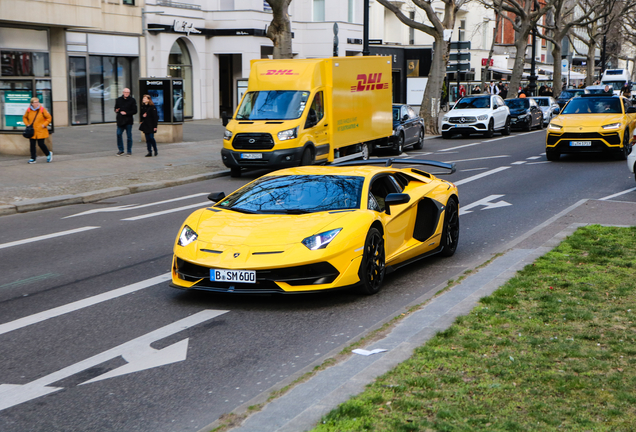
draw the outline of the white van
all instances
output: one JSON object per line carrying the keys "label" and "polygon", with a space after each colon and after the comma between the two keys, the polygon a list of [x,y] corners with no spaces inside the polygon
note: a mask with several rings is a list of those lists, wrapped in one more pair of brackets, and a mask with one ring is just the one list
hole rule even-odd
{"label": "white van", "polygon": [[630,83],[631,77],[629,73],[626,69],[609,69],[604,72],[601,81],[602,86],[608,84],[613,87],[614,93],[615,95],[619,95],[622,88]]}

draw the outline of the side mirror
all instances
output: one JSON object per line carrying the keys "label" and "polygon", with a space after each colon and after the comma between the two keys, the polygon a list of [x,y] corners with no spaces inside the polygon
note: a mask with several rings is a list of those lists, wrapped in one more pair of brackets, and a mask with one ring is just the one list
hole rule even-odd
{"label": "side mirror", "polygon": [[213,202],[217,202],[225,198],[226,196],[224,192],[213,192],[208,195],[208,199]]}
{"label": "side mirror", "polygon": [[631,106],[633,107],[628,107],[626,112],[629,114],[631,114],[636,113],[636,107],[635,107]]}
{"label": "side mirror", "polygon": [[409,116],[406,114],[402,117],[402,121],[407,121],[409,120]]}
{"label": "side mirror", "polygon": [[554,108],[553,111],[554,114],[558,115],[560,112],[560,108]]}
{"label": "side mirror", "polygon": [[390,206],[404,204],[410,202],[410,197],[408,194],[400,193],[390,193],[385,197],[385,201],[386,213],[390,216]]}

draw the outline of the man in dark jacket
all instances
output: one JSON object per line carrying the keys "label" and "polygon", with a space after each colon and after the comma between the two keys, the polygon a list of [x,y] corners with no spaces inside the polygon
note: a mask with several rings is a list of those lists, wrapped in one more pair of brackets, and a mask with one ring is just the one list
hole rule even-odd
{"label": "man in dark jacket", "polygon": [[133,115],[137,113],[137,104],[135,100],[131,95],[130,89],[124,87],[123,95],[117,98],[114,111],[117,113],[116,122],[117,120],[117,141],[118,151],[117,156],[120,156],[124,154],[123,140],[123,132],[126,131],[127,137],[127,156],[131,156],[132,152],[132,126],[134,122]]}

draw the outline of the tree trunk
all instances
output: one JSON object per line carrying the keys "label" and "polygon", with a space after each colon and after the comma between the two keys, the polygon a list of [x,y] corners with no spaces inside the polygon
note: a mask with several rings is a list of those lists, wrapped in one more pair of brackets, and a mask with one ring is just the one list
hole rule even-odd
{"label": "tree trunk", "polygon": [[518,37],[515,42],[516,51],[516,55],[511,77],[509,92],[514,92],[513,95],[516,95],[521,81],[525,63],[525,54],[528,44],[528,38],[530,33],[531,27],[529,24],[523,23],[518,34]]}
{"label": "tree trunk", "polygon": [[427,135],[435,135],[439,134],[439,115],[441,92],[443,80],[446,75],[446,65],[448,64],[449,52],[449,42],[443,40],[443,35],[439,35],[435,37],[435,49],[427,83],[420,109],[420,117],[424,118]]}
{"label": "tree trunk", "polygon": [[587,45],[588,49],[586,59],[587,74],[586,81],[586,85],[592,85],[595,80],[595,61],[596,41],[592,41]]}
{"label": "tree trunk", "polygon": [[293,58],[292,49],[291,24],[288,9],[291,0],[266,0],[272,9],[273,15],[272,21],[267,29],[267,37],[272,40],[274,47],[273,55],[274,59],[289,59]]}
{"label": "tree trunk", "polygon": [[560,45],[553,44],[552,55],[554,60],[553,63],[553,97],[557,99],[562,90],[562,85],[561,83],[562,79],[561,66],[560,62],[562,50]]}

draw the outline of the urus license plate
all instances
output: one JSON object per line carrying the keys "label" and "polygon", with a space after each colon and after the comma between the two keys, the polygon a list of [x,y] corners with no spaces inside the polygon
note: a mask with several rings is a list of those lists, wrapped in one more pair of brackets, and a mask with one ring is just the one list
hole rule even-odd
{"label": "urus license plate", "polygon": [[592,142],[590,141],[570,141],[570,146],[576,147],[591,146],[592,146]]}
{"label": "urus license plate", "polygon": [[238,270],[232,270],[210,269],[210,280],[216,282],[225,282],[248,283],[256,283],[255,271]]}

